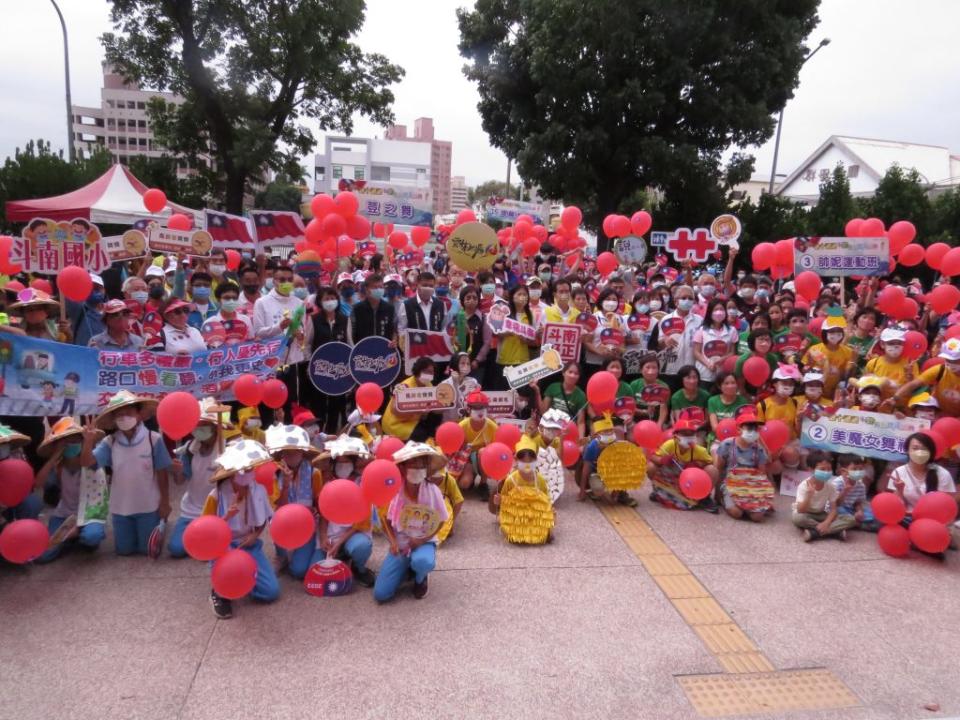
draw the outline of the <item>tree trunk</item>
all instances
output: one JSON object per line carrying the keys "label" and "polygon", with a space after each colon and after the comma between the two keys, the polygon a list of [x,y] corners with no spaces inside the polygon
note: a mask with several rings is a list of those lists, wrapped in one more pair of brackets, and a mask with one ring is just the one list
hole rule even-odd
{"label": "tree trunk", "polygon": [[242,215],[243,211],[243,203],[246,179],[247,175],[246,171],[235,166],[226,171],[225,190],[225,208],[226,212],[236,215]]}

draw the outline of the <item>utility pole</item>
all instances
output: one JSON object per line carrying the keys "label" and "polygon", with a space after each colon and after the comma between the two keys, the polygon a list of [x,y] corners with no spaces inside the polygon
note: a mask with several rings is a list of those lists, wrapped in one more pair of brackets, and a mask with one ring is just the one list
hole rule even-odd
{"label": "utility pole", "polygon": [[73,163],[75,159],[75,149],[73,141],[73,131],[71,91],[67,29],[63,15],[55,0],[50,0],[56,11],[62,28],[63,39],[65,86],[65,93],[67,128],[67,149],[69,161]]}

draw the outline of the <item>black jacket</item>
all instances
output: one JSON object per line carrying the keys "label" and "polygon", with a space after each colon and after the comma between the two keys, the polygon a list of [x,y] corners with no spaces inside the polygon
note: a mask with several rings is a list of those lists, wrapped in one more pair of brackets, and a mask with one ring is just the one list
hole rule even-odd
{"label": "black jacket", "polygon": [[367,299],[353,306],[352,313],[352,329],[353,339],[355,343],[367,337],[378,336],[390,339],[394,336],[396,328],[396,318],[395,309],[389,301],[381,300],[375,310]]}

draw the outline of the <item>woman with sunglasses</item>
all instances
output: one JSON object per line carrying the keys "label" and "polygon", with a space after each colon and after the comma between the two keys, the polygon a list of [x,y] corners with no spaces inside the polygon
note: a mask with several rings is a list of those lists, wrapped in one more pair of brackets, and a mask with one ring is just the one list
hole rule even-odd
{"label": "woman with sunglasses", "polygon": [[175,354],[189,354],[208,349],[199,329],[188,325],[188,317],[190,310],[190,304],[176,297],[171,297],[161,307],[160,313],[164,320],[164,325],[157,338],[157,346],[162,347],[165,352]]}

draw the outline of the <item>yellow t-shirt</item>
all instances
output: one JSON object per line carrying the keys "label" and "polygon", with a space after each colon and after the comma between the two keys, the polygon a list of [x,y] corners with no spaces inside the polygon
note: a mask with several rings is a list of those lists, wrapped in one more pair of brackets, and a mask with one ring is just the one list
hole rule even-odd
{"label": "yellow t-shirt", "polygon": [[952,372],[942,365],[936,365],[921,373],[917,379],[931,388],[931,395],[938,400],[942,416],[955,416],[960,415],[960,375]]}
{"label": "yellow t-shirt", "polygon": [[[416,426],[419,422],[421,417],[421,413],[413,413],[407,414],[402,418],[395,412],[393,399],[390,401],[382,419],[382,426],[386,434],[395,436],[401,440],[407,441]],[[399,383],[407,387],[417,387],[418,385],[416,378],[410,377]]]}
{"label": "yellow t-shirt", "polygon": [[913,380],[919,375],[919,369],[916,363],[903,358],[895,362],[890,361],[885,357],[881,356],[870,359],[865,366],[864,375],[875,375],[890,380],[881,389],[883,400],[891,397],[902,385],[907,383],[908,367]]}
{"label": "yellow t-shirt", "polygon": [[449,472],[444,471],[439,486],[444,498],[450,502],[452,508],[463,502],[464,498],[456,480]]}
{"label": "yellow t-shirt", "polygon": [[547,322],[556,323],[575,323],[577,318],[581,313],[571,304],[565,314],[557,305],[550,305],[545,310],[545,318]]}
{"label": "yellow t-shirt", "polygon": [[465,436],[465,443],[473,451],[478,450],[493,442],[497,427],[496,422],[489,418],[485,418],[483,425],[478,431],[472,427],[470,418],[465,418],[459,422],[460,427],[464,430]]}
{"label": "yellow t-shirt", "polygon": [[694,445],[688,449],[682,449],[677,446],[676,439],[672,438],[663,443],[656,452],[656,456],[661,457],[672,456],[682,464],[693,462],[701,462],[708,463],[712,462],[712,457],[707,449],[699,445]]}
{"label": "yellow t-shirt", "polygon": [[[510,366],[522,364],[530,360],[530,346],[514,334],[509,334],[500,337],[498,340],[499,344],[498,349],[497,362],[501,365],[506,366]],[[525,325],[531,325],[527,321],[525,315],[521,315],[517,321]]]}
{"label": "yellow t-shirt", "polygon": [[807,350],[802,359],[803,365],[808,368],[815,367],[819,369],[824,376],[824,397],[833,398],[837,385],[851,363],[856,362],[857,352],[849,346],[841,344],[836,350],[829,349],[825,343],[818,343]]}
{"label": "yellow t-shirt", "polygon": [[535,473],[535,479],[533,483],[524,480],[518,470],[514,470],[506,478],[500,491],[501,497],[508,495],[514,488],[524,486],[529,487],[534,486],[539,490],[549,497],[546,481],[540,473]]}
{"label": "yellow t-shirt", "polygon": [[798,409],[798,404],[794,397],[790,397],[782,404],[778,404],[773,398],[769,397],[756,404],[758,419],[764,422],[771,420],[780,420],[786,423],[790,427],[792,437],[796,437],[796,421]]}

